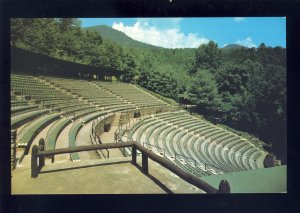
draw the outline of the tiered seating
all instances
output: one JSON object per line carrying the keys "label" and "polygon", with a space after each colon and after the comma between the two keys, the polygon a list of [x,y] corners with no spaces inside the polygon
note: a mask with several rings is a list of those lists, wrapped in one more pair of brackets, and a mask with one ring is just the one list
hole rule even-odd
{"label": "tiered seating", "polygon": [[27,122],[39,116],[48,112],[50,111],[47,109],[40,109],[38,110],[30,111],[25,113],[19,114],[11,117],[11,126],[14,128],[16,128],[20,126],[25,122]]}
{"label": "tiered seating", "polygon": [[[75,147],[76,145],[76,137],[79,131],[82,126],[82,124],[80,120],[79,120],[73,124],[69,132],[69,147]],[[72,161],[75,161],[80,160],[79,154],[77,153],[71,153],[70,156]]]}
{"label": "tiered seating", "polygon": [[60,133],[71,121],[71,119],[67,118],[62,118],[53,124],[47,134],[46,139],[45,137],[46,144],[45,148],[47,149],[45,150],[51,150],[55,149],[56,141]]}
{"label": "tiered seating", "polygon": [[60,111],[60,106],[64,106],[71,105],[71,103],[79,103],[78,99],[72,95],[65,92],[51,85],[46,82],[35,76],[13,74],[11,74],[11,80],[12,78],[11,85],[12,90],[15,94],[19,92],[22,96],[29,96],[31,100],[35,101],[35,102],[40,104],[44,107],[54,110]]}
{"label": "tiered seating", "polygon": [[[28,104],[28,102],[26,101],[21,101],[13,99],[11,99],[11,107],[16,107],[27,106]],[[15,97],[13,94],[11,97]]]}
{"label": "tiered seating", "polygon": [[26,146],[30,145],[35,136],[48,124],[56,119],[58,119],[59,115],[57,114],[50,114],[43,116],[27,124],[26,125],[18,135],[18,146]]}
{"label": "tiered seating", "polygon": [[[151,149],[160,154],[161,148],[165,149],[167,158],[168,158],[174,161],[175,154],[181,164],[180,167],[184,166],[186,170],[190,170],[192,174],[201,175],[205,175],[210,173],[233,172],[258,168],[258,166],[255,162],[259,155],[263,150],[259,149],[246,140],[236,135],[214,125],[213,125],[206,121],[192,117],[189,114],[181,112],[175,112],[171,113],[164,113],[154,116],[145,118],[139,121],[132,126],[127,134],[128,136],[141,143],[152,144],[159,148],[152,147]],[[241,160],[236,161],[234,156],[241,155]],[[208,171],[204,169],[205,165],[211,169]],[[240,148],[236,149],[239,144]],[[152,146],[147,145],[148,148]]]}
{"label": "tiered seating", "polygon": [[11,108],[11,111],[12,113],[17,112],[25,111],[26,110],[36,108],[39,106],[35,105],[28,105],[26,106],[15,106]]}
{"label": "tiered seating", "polygon": [[[136,138],[136,141],[141,143],[149,148],[154,151],[155,151],[160,154],[163,150],[161,149],[147,145],[152,144],[158,147],[164,148],[167,156],[174,156],[176,151],[177,154],[178,152],[176,149],[174,152],[174,146],[170,149],[167,145],[167,147],[163,147],[158,145],[158,141],[155,141],[158,137],[157,134],[153,135],[154,131],[162,133],[158,130],[160,127],[165,128],[165,123],[158,120],[154,118],[147,118],[147,120],[143,126],[143,121],[138,122],[131,130],[129,133],[129,137],[133,135],[133,138]],[[190,165],[194,162],[183,163],[177,159],[172,158],[173,162],[186,171],[200,177],[201,175],[206,174],[201,171],[197,170]],[[139,129],[139,131],[138,132],[135,130]],[[174,126],[173,129],[177,129]],[[152,137],[154,141],[153,143]]]}
{"label": "tiered seating", "polygon": [[[109,112],[114,112],[132,109],[136,108],[136,106],[104,89],[96,85],[85,80],[71,79],[51,77],[26,75],[20,74],[11,74],[11,89],[12,99],[11,103],[12,109],[11,126],[18,129],[21,125],[26,124],[19,137],[20,143],[26,146],[33,136],[30,129],[34,123],[27,123],[34,119],[36,127],[42,126],[49,121],[52,117],[47,115],[43,116],[49,112],[60,112],[56,116],[62,115],[60,119],[53,124],[46,136],[46,149],[54,149],[56,141],[61,131],[70,123],[71,119],[75,119],[75,123],[70,130],[69,135],[69,139],[70,146],[76,146],[76,136],[81,127],[82,122],[88,122],[100,115]],[[71,159],[75,160],[80,159],[78,155],[72,153]],[[41,122],[44,118],[45,122]]]}
{"label": "tiered seating", "polygon": [[[69,131],[69,147],[76,146],[76,138],[79,131],[84,124],[91,121],[101,115],[109,113],[132,109],[139,107],[168,106],[164,102],[130,84],[101,82],[96,81],[90,82],[83,80],[41,76],[37,77],[22,75],[12,74],[12,114],[11,125],[16,129],[26,122],[32,121],[24,126],[19,135],[20,144],[28,145],[43,126],[56,119],[61,118],[51,126],[46,137],[46,150],[55,149],[57,139],[60,133],[71,121],[75,120]],[[135,123],[128,132],[122,132],[159,155],[165,153],[165,157],[184,170],[198,177],[225,172],[233,172],[259,168],[263,164],[255,161],[266,152],[258,147],[254,146],[247,140],[222,128],[216,126],[202,119],[193,117],[184,111],[176,111],[157,114],[145,118]],[[72,153],[70,156],[72,160],[80,160],[79,153]],[[49,112],[60,112],[52,114],[46,114]]]}
{"label": "tiered seating", "polygon": [[83,98],[93,105],[93,106],[97,106],[102,108],[106,110],[112,110],[116,111],[124,109],[130,109],[135,107],[133,106],[128,104],[128,103],[121,99],[114,96],[106,90],[96,86],[92,84],[85,80],[65,79],[61,78],[47,77],[43,77],[44,80],[69,92],[73,94]]}
{"label": "tiered seating", "polygon": [[123,83],[118,83],[98,82],[93,82],[99,86],[108,90],[114,94],[119,96],[126,100],[130,101],[129,102],[141,107],[158,106],[165,105],[165,103],[153,96],[148,93],[144,92],[132,85]]}
{"label": "tiered seating", "polygon": [[[38,78],[34,77],[30,77],[28,76],[24,78],[18,78],[20,77],[14,78],[13,76],[12,81],[12,91],[17,92],[21,92],[21,94],[30,96],[32,99],[39,100],[59,99],[72,98],[72,97],[62,93],[61,91],[55,89],[55,88],[45,84],[41,82]],[[11,75],[14,76],[16,75]]]}
{"label": "tiered seating", "polygon": [[[46,124],[52,119],[52,116],[39,117],[51,110],[57,111],[62,114],[67,115],[71,113],[75,113],[74,119],[76,119],[87,114],[95,112],[95,107],[86,102],[82,101],[70,94],[44,81],[37,77],[24,75],[12,74],[11,77],[12,92],[14,97],[12,104],[12,112],[11,125],[13,128],[17,128],[33,119],[38,118],[38,119],[33,121],[36,123],[28,123],[21,131],[17,138],[22,146],[30,146],[30,142],[37,134],[38,130]],[[52,129],[46,138],[46,148],[54,148],[56,140],[59,134],[65,126],[65,121],[71,119],[65,118],[59,121],[59,125]],[[28,101],[17,101],[17,96],[23,96],[18,99],[24,99],[24,96],[30,97],[32,101],[41,105],[32,104],[28,105]],[[55,114],[55,118],[58,118],[59,114]]]}

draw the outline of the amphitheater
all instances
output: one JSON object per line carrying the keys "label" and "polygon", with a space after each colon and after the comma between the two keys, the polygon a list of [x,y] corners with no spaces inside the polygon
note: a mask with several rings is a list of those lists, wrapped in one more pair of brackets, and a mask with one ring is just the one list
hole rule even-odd
{"label": "amphitheater", "polygon": [[[191,114],[179,105],[169,103],[158,96],[136,85],[116,82],[41,75],[34,75],[11,72],[11,98],[12,194],[118,194],[139,193],[143,194],[170,193],[209,193],[209,187],[221,190],[220,186],[227,188],[227,192],[286,192],[286,166],[280,165],[280,161],[264,149],[264,143],[258,140],[245,137],[206,120],[200,115]],[[33,167],[38,164],[37,172]],[[87,148],[96,146],[100,149]],[[78,147],[85,147],[79,151]]]}

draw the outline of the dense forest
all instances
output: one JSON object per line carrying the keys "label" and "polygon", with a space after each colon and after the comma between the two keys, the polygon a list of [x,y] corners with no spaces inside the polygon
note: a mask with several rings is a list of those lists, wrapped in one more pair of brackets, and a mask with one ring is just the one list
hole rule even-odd
{"label": "dense forest", "polygon": [[180,93],[184,95],[190,103],[196,105],[195,110],[209,119],[213,117],[219,118],[221,123],[242,131],[252,134],[271,145],[274,153],[278,155],[282,162],[286,163],[286,53],[286,49],[281,47],[268,47],[263,43],[257,48],[246,48],[234,46],[234,48],[219,48],[215,42],[211,41],[194,49],[168,49],[145,44],[130,39],[126,35],[107,27],[82,28],[80,20],[73,18],[45,18],[41,19],[11,19],[11,45],[34,52],[69,61],[94,66],[103,66],[119,70],[122,74],[120,81],[136,83],[150,90],[177,101]]}

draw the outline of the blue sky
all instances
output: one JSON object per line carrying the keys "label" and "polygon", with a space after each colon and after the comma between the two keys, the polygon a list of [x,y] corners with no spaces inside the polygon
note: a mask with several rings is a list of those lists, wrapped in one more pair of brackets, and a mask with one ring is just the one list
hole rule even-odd
{"label": "blue sky", "polygon": [[81,18],[83,28],[84,27],[99,25],[106,25],[123,32],[130,37],[138,41],[168,48],[183,48],[190,47],[195,48],[202,44],[212,40],[218,43],[219,47],[222,47],[228,44],[240,44],[249,47],[258,47],[262,42],[271,47],[279,46],[286,47],[286,19],[283,17],[230,17],[226,18]]}

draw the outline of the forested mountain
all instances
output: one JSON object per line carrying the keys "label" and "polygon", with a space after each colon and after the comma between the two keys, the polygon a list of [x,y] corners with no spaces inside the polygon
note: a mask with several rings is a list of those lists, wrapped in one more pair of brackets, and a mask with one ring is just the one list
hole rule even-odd
{"label": "forested mountain", "polygon": [[125,35],[108,27],[101,27],[105,32],[97,32],[91,28],[82,30],[79,19],[62,18],[58,19],[53,18],[47,19],[11,19],[11,45],[42,54],[69,61],[96,66],[104,66],[121,71],[120,81],[136,83],[152,91],[178,101],[179,94],[184,94],[191,103],[197,105],[195,111],[207,117],[219,117],[222,123],[239,130],[253,134],[273,146],[273,151],[285,162],[286,156],[286,49],[279,47],[268,47],[263,43],[257,48],[238,48],[232,45],[224,49],[212,41],[195,49],[173,49],[159,48],[132,40]]}
{"label": "forested mountain", "polygon": [[229,49],[244,48],[248,48],[242,45],[236,44],[230,44],[228,45],[227,45],[222,48],[223,50],[225,49]]}
{"label": "forested mountain", "polygon": [[124,33],[120,31],[114,29],[108,26],[104,25],[97,25],[99,26],[95,26],[83,28],[83,30],[91,30],[95,31],[100,34],[103,38],[108,39],[109,39],[122,46],[123,47],[146,48],[147,49],[162,49],[162,47],[160,47],[148,44],[143,43],[135,40],[129,37]]}
{"label": "forested mountain", "polygon": [[[168,49],[148,44],[143,43],[135,40],[129,37],[124,33],[114,29],[108,26],[102,25],[84,28],[82,29],[87,30],[92,30],[100,34],[103,39],[112,41],[121,46],[125,50],[133,53],[137,63],[139,71],[148,70],[148,74],[141,72],[142,76],[153,76],[153,78],[157,78],[155,76],[167,76],[166,78],[172,78],[171,76],[175,77],[177,86],[176,90],[173,91],[173,95],[171,91],[163,94],[169,94],[168,96],[176,99],[179,92],[183,92],[187,86],[188,78],[186,70],[190,69],[194,59],[195,48],[176,49]],[[147,87],[149,89],[156,90],[152,88],[152,80],[147,82],[143,82],[143,86]],[[157,88],[156,91],[161,91],[161,89]]]}

